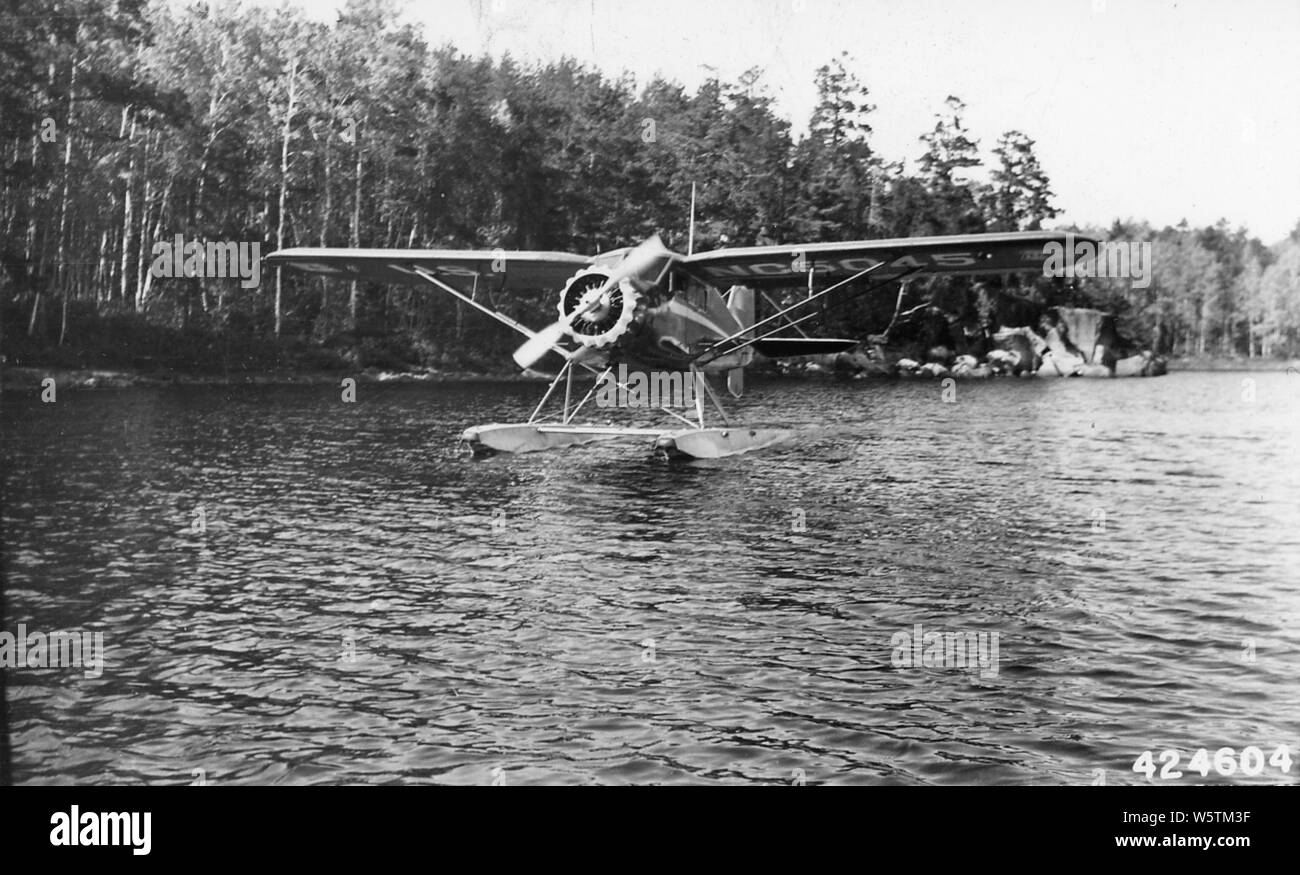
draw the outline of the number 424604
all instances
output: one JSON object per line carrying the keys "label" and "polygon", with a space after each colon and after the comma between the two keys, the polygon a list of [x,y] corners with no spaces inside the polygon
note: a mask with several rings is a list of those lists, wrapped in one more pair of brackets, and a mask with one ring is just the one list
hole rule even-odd
{"label": "number 424604", "polygon": [[[1261,748],[1254,746],[1245,747],[1239,752],[1229,747],[1220,748],[1212,754],[1206,749],[1199,749],[1186,764],[1186,770],[1197,772],[1204,778],[1212,771],[1222,776],[1231,776],[1239,773],[1246,776],[1258,776],[1264,772],[1266,765],[1288,774],[1293,764],[1288,745],[1278,746],[1267,758]],[[1160,780],[1177,780],[1185,773],[1177,768],[1182,758],[1182,753],[1174,750],[1163,750],[1158,756],[1160,765],[1158,775]],[[1151,751],[1144,751],[1135,761],[1132,770],[1151,780],[1157,775],[1157,763]]]}

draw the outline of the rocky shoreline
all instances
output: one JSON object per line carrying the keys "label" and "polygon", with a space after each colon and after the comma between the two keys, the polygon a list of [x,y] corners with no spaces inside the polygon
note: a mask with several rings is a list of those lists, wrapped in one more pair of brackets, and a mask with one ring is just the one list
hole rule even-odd
{"label": "rocky shoreline", "polygon": [[890,347],[888,335],[874,336],[857,349],[816,362],[818,366],[850,379],[874,376],[980,379],[1009,376],[1114,378],[1161,376],[1168,372],[1166,360],[1148,349],[1136,348],[1119,337],[1113,314],[1090,308],[1054,307],[1043,313],[1036,328],[1025,325],[1010,327],[987,321],[973,325],[961,324],[960,320],[950,320],[943,341],[932,345],[915,343]]}
{"label": "rocky shoreline", "polygon": [[[99,368],[29,367],[0,367],[0,392],[9,393],[40,391],[46,378],[53,378],[59,389],[116,389],[142,387],[215,386],[337,385],[349,376],[362,383],[543,382],[552,376],[537,372],[478,373],[463,371],[397,371],[366,369],[356,372],[330,371],[273,371],[258,373],[222,374],[170,372]],[[866,379],[929,378],[987,376],[978,371],[921,366],[915,369],[886,366],[848,370],[832,361],[803,362],[763,370],[774,377],[797,379],[837,378]],[[1300,372],[1300,361],[1222,358],[1170,359],[1166,364],[1169,372]],[[1036,376],[1027,372],[1021,376]]]}

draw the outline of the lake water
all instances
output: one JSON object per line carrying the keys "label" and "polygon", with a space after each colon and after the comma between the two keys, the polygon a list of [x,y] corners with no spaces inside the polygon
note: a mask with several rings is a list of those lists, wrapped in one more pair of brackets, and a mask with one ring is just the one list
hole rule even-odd
{"label": "lake water", "polygon": [[[534,455],[468,459],[453,442],[464,426],[526,418],[542,389],[535,384],[361,384],[351,405],[331,386],[62,391],[53,405],[9,393],[2,399],[5,629],[102,631],[106,662],[98,678],[79,668],[20,667],[7,673],[14,776],[19,783],[675,783],[1072,784],[1146,782],[1131,767],[1142,752],[1180,751],[1183,774],[1151,783],[1298,782],[1300,764],[1226,776],[1185,770],[1195,750],[1300,748],[1300,376],[1183,372],[1158,379],[961,382],[947,404],[937,382],[753,382],[740,410],[748,421],[799,423],[796,443],[714,463],[658,461],[645,443],[607,444]],[[896,635],[933,632],[983,633],[985,667],[911,664]]]}

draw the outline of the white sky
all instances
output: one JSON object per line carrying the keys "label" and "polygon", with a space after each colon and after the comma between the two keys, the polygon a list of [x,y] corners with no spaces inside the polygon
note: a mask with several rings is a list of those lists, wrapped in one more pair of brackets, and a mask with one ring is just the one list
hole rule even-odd
{"label": "white sky", "polygon": [[[545,61],[567,54],[614,74],[630,70],[641,84],[657,72],[692,89],[713,72],[731,82],[748,67],[763,66],[767,90],[800,133],[815,101],[814,70],[844,49],[854,56],[853,70],[870,90],[875,104],[873,145],[889,159],[907,159],[910,168],[922,149],[918,141],[950,92],[967,102],[967,124],[987,155],[999,134],[1014,127],[1034,138],[1067,222],[1107,224],[1116,217],[1144,218],[1159,226],[1186,219],[1198,227],[1225,217],[1271,243],[1283,238],[1300,220],[1300,0],[890,0],[411,0],[406,16],[423,24],[430,43],[450,42],[466,53]],[[340,0],[291,0],[317,17],[331,20]]]}

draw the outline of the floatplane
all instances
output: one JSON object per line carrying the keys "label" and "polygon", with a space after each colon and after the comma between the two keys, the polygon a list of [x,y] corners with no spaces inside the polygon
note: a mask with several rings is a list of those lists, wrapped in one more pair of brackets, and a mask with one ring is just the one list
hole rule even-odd
{"label": "floatplane", "polygon": [[[951,236],[728,248],[684,255],[667,249],[656,235],[635,246],[590,256],[562,252],[300,248],[281,250],[266,257],[269,264],[347,280],[428,286],[447,294],[520,333],[525,339],[512,358],[525,371],[552,352],[564,361],[528,421],[468,427],[459,438],[477,452],[522,453],[617,439],[648,440],[661,455],[718,459],[787,440],[791,430],[731,424],[709,377],[717,375],[734,398],[742,395],[744,370],[760,355],[771,359],[831,354],[852,348],[858,340],[807,336],[800,326],[823,312],[888,285],[920,277],[995,274],[1042,274],[1048,243],[1066,244],[1066,233],[1032,231]],[[615,367],[681,372],[693,382],[694,418],[665,405],[656,408],[674,421],[663,427],[624,427],[579,420],[599,388],[612,382],[628,390],[615,374]],[[482,301],[505,294],[558,289],[558,320],[536,332]],[[794,287],[808,292],[792,305],[778,306],[765,290]],[[574,402],[574,376],[581,370],[597,375],[596,385]],[[755,295],[760,295],[776,311],[757,319]],[[706,422],[706,411],[717,414],[720,425]]]}

